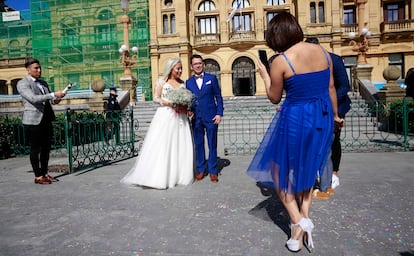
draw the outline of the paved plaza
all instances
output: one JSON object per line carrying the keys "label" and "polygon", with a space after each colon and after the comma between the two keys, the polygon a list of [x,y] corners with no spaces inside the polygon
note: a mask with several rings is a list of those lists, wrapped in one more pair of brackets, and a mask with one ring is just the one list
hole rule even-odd
{"label": "paved plaza", "polygon": [[[245,172],[252,156],[221,156],[220,163],[222,168],[219,183],[213,185],[208,178],[188,186],[164,190],[146,189],[124,185],[119,182],[136,160],[130,159],[89,171],[59,176],[60,181],[49,185],[34,184],[28,157],[14,158],[0,161],[0,256],[70,255],[79,256],[103,255],[178,256],[268,256],[291,255],[285,247],[288,229],[288,217],[280,202],[274,197],[263,195],[255,183]],[[340,180],[341,184],[329,200],[314,202],[311,216],[315,224],[314,236],[315,250],[310,254],[305,249],[295,255],[390,255],[414,256],[414,184],[414,152],[393,152],[389,153],[345,153],[342,160]],[[64,164],[66,159],[51,159],[51,165]]]}

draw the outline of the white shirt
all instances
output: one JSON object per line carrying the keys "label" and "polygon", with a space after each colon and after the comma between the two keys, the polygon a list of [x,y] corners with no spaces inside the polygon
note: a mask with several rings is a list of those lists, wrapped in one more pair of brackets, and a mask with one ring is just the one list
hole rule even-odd
{"label": "white shirt", "polygon": [[203,78],[204,74],[202,73],[199,75],[195,75],[196,82],[198,86],[198,87],[201,91],[202,84],[203,82]]}

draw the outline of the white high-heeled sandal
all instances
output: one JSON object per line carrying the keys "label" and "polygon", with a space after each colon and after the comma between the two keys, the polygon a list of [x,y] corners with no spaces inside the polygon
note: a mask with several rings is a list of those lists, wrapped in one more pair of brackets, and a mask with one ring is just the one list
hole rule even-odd
{"label": "white high-heeled sandal", "polygon": [[[307,238],[306,245],[307,249],[311,252],[314,247],[312,236],[312,230],[314,229],[314,225],[310,219],[308,218],[303,218],[296,224],[291,224],[291,235],[292,237],[287,241],[286,245],[289,250],[295,252],[297,252],[301,250],[303,245],[304,236],[305,234]],[[302,230],[302,234],[300,235],[298,240],[293,239],[293,227],[297,227],[298,225]]]}
{"label": "white high-heeled sandal", "polygon": [[[291,237],[286,243],[287,248],[291,251],[293,252],[297,252],[301,250],[303,245],[303,236],[304,228],[307,224],[308,223],[306,219],[304,218],[303,218],[296,224],[291,224]],[[297,240],[293,239],[293,228],[298,226],[302,229],[301,233],[298,239]]]}
{"label": "white high-heeled sandal", "polygon": [[314,245],[312,237],[312,230],[314,229],[314,225],[310,218],[304,218],[306,222],[306,224],[304,227],[300,227],[303,229],[304,233],[307,237],[306,247],[307,247],[310,252],[314,249]]}

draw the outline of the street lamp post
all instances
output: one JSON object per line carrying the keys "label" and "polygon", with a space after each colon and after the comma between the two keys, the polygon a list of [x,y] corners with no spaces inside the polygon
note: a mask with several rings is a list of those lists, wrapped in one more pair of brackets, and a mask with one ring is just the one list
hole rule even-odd
{"label": "street lamp post", "polygon": [[123,31],[124,41],[122,46],[120,47],[119,52],[121,54],[120,61],[124,68],[124,73],[120,79],[121,88],[129,92],[130,103],[136,102],[137,98],[136,95],[136,91],[137,79],[132,75],[131,68],[135,63],[135,60],[137,56],[138,47],[132,47],[131,52],[132,50],[132,56],[129,47],[129,35],[128,28],[130,23],[131,25],[131,20],[128,15],[129,0],[121,0],[121,7],[124,12],[120,20],[123,25]]}
{"label": "street lamp post", "polygon": [[352,47],[352,50],[358,53],[357,65],[358,64],[367,64],[366,55],[367,50],[368,51],[369,47],[369,43],[368,39],[371,35],[371,32],[366,28],[362,28],[358,37],[356,37],[356,33],[354,32],[350,32],[349,35],[350,40],[351,38],[349,45],[353,46]]}

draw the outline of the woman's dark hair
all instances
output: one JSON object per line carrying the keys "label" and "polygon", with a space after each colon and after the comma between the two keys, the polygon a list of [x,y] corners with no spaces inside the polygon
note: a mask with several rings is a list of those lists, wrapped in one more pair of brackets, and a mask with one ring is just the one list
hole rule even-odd
{"label": "woman's dark hair", "polygon": [[275,51],[280,52],[284,52],[292,46],[299,42],[302,42],[304,38],[303,31],[296,19],[293,15],[287,12],[281,12],[272,18],[268,25],[268,28],[266,34],[266,42],[269,47]]}

